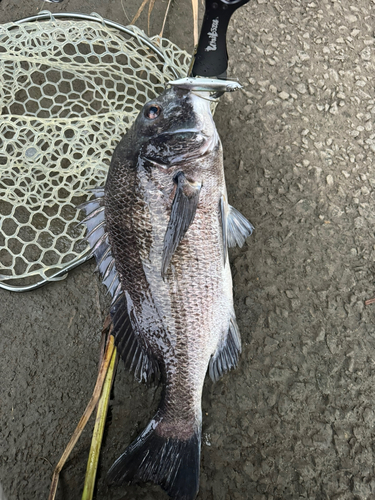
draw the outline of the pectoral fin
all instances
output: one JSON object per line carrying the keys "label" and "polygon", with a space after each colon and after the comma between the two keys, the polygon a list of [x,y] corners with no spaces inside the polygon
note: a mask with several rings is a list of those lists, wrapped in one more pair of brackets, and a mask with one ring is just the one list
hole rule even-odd
{"label": "pectoral fin", "polygon": [[226,261],[227,248],[237,245],[242,247],[247,237],[252,234],[254,228],[250,222],[237,210],[226,202],[223,195],[220,200],[220,209],[222,225],[223,248],[224,254],[224,265]]}
{"label": "pectoral fin", "polygon": [[199,196],[202,185],[201,183],[188,181],[183,173],[179,172],[174,179],[177,185],[172,207],[170,218],[164,239],[164,246],[162,258],[162,267],[161,272],[163,279],[173,255],[194,219],[199,200]]}

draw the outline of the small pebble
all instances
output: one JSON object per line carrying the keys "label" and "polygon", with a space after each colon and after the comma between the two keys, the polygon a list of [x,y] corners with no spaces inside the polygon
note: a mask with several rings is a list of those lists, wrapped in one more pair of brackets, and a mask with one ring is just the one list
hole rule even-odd
{"label": "small pebble", "polygon": [[296,86],[296,89],[299,93],[304,94],[307,92],[307,89],[305,84],[301,83]]}
{"label": "small pebble", "polygon": [[332,186],[334,182],[333,177],[330,173],[329,175],[327,175],[326,179],[327,185]]}

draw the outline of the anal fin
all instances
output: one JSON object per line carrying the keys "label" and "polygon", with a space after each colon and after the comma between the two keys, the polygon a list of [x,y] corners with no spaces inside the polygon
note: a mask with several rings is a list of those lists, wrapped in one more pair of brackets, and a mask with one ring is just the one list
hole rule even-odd
{"label": "anal fin", "polygon": [[209,364],[209,377],[215,382],[221,378],[224,374],[232,369],[236,368],[241,350],[241,341],[238,326],[234,317],[231,317],[228,331],[212,357]]}

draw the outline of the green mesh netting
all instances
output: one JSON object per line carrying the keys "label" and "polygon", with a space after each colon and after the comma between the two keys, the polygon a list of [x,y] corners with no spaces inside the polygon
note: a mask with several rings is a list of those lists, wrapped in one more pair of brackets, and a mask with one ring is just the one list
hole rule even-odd
{"label": "green mesh netting", "polygon": [[[0,25],[0,272],[3,284],[15,286],[35,285],[53,279],[83,260],[89,251],[83,237],[84,229],[77,225],[81,217],[77,205],[85,200],[88,188],[103,184],[114,148],[144,104],[162,91],[168,81],[187,74],[190,56],[166,39],[148,39],[143,32],[133,26],[121,30],[111,27],[103,21],[76,19],[73,13],[70,19],[48,19]],[[152,42],[157,45],[155,49],[148,45]]]}

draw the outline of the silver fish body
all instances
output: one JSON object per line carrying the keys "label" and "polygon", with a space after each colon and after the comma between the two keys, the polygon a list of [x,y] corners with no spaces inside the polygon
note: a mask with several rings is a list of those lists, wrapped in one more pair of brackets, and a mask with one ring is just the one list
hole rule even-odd
{"label": "silver fish body", "polygon": [[104,191],[96,191],[96,199],[86,205],[86,223],[99,267],[113,296],[111,311],[113,330],[120,355],[141,381],[160,375],[164,386],[162,401],[156,415],[145,430],[114,464],[109,472],[110,481],[119,483],[137,479],[159,483],[175,500],[193,500],[198,492],[199,478],[202,388],[207,370],[214,381],[236,365],[241,347],[233,306],[231,273],[227,256],[227,247],[242,242],[252,231],[252,225],[227,203],[223,164],[222,148],[207,101],[185,89],[172,87],[144,107],[134,124],[115,150]]}

